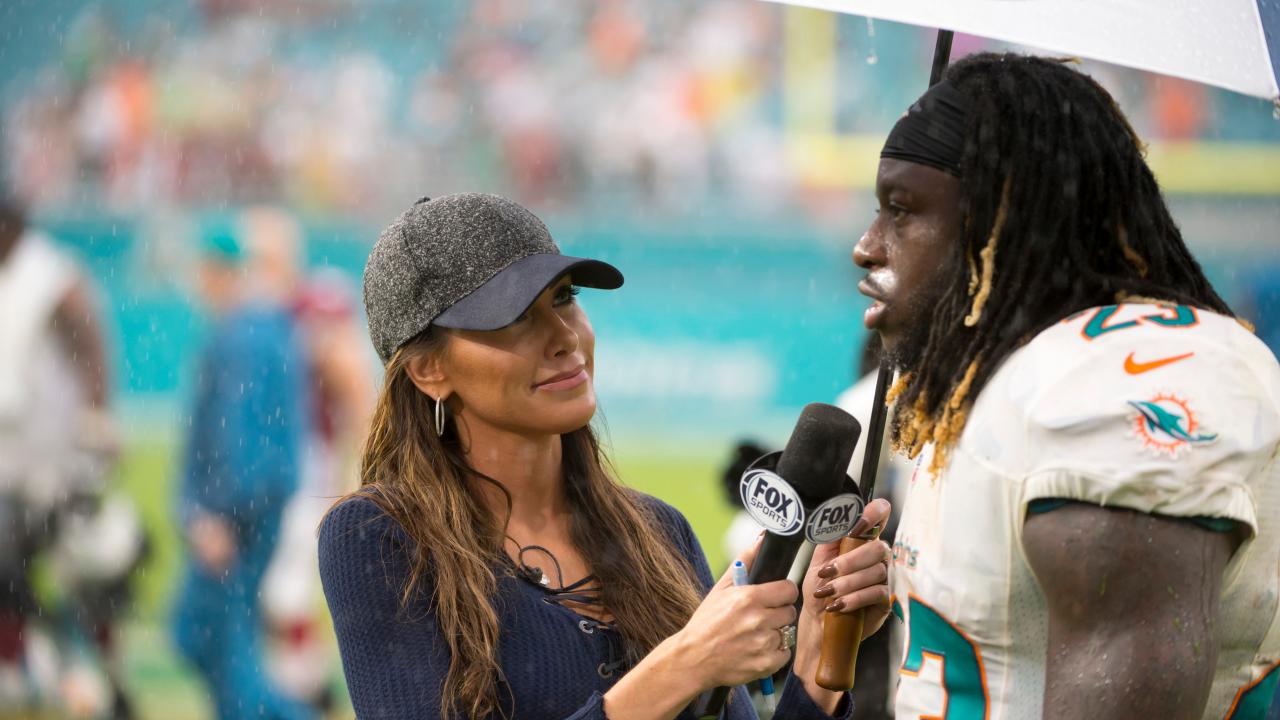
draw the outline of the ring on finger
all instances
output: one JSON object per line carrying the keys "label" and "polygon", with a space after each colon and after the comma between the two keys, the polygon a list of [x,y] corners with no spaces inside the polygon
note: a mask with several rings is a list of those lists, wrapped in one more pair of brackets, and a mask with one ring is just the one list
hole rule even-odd
{"label": "ring on finger", "polygon": [[778,628],[780,635],[780,641],[779,650],[789,650],[795,647],[796,643],[796,626],[792,625],[788,625],[783,627]]}

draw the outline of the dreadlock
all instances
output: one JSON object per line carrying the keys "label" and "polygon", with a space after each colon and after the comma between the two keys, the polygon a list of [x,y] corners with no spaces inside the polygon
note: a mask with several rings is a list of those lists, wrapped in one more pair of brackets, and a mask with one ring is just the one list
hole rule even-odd
{"label": "dreadlock", "polygon": [[965,220],[945,291],[935,310],[919,364],[901,376],[889,395],[897,401],[891,433],[895,448],[915,458],[928,443],[934,443],[933,472],[939,472],[963,429],[974,399],[1009,354],[1053,323],[1077,311],[1139,297],[1156,298],[1232,315],[1188,250],[1143,156],[1143,145],[1111,96],[1092,79],[1054,59],[987,53],[967,57],[951,66],[945,78],[972,101],[961,162],[961,206]]}

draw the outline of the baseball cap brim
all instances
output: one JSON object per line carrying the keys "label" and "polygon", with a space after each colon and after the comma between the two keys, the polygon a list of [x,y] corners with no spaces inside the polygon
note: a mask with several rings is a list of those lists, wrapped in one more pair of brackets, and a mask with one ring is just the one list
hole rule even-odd
{"label": "baseball cap brim", "polygon": [[478,288],[445,310],[432,321],[432,325],[449,328],[487,331],[500,329],[509,325],[521,316],[542,292],[566,274],[571,274],[573,285],[610,290],[619,288],[624,282],[623,276],[614,266],[601,261],[555,254],[534,254],[516,261],[498,273]]}

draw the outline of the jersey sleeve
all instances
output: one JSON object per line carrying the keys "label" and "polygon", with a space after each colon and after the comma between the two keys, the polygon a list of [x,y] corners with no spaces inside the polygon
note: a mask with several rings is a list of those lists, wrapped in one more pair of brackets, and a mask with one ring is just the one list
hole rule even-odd
{"label": "jersey sleeve", "polygon": [[1257,364],[1241,353],[1254,345],[1226,342],[1219,336],[1154,327],[1139,328],[1095,346],[1080,346],[1078,360],[1036,392],[1027,406],[1027,473],[1023,485],[1022,505],[1048,498],[1066,499],[1175,517],[1219,518],[1234,521],[1257,533],[1258,513],[1253,483],[1261,482],[1280,442],[1280,426],[1273,384],[1260,377]]}

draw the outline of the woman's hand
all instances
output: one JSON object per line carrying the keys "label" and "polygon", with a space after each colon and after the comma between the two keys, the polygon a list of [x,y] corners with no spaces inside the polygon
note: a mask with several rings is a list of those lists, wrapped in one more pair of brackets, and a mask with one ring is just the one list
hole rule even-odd
{"label": "woman's hand", "polygon": [[[797,617],[795,606],[799,591],[792,581],[782,580],[755,585],[734,586],[730,568],[711,590],[685,626],[675,637],[685,649],[684,655],[690,663],[690,670],[701,677],[704,688],[739,685],[760,678],[779,670],[790,658],[790,650],[782,646],[780,629],[795,624]],[[761,545],[758,540],[751,548],[737,557],[749,568]]]}
{"label": "woman's hand", "polygon": [[[800,592],[792,581],[784,580],[755,585],[733,586],[731,569],[713,587],[683,629],[660,644],[604,696],[606,714],[612,720],[640,718],[673,717],[700,693],[715,687],[740,685],[774,673],[790,659],[791,651],[783,647],[780,628],[795,624],[798,616],[794,606]],[[758,542],[737,557],[750,567],[760,547]]]}
{"label": "woman's hand", "polygon": [[[839,541],[817,546],[803,581],[803,603],[798,625],[796,656],[793,672],[817,704],[832,713],[841,695],[817,686],[814,680],[820,655],[822,632],[822,617],[824,613],[849,613],[865,609],[863,638],[873,635],[882,625],[890,612],[889,600],[888,575],[891,558],[889,546],[878,538],[844,554],[839,554]],[[864,510],[861,518],[849,535],[854,536],[866,534],[870,528],[885,525],[891,513],[891,505],[885,499],[874,499]]]}
{"label": "woman's hand", "polygon": [[[840,556],[838,541],[816,547],[803,583],[804,594],[803,615],[818,620],[823,612],[849,613],[861,608],[866,608],[863,638],[873,635],[881,626],[889,613],[888,571],[891,560],[891,548],[883,541],[876,539]],[[849,534],[852,538],[863,534],[873,527],[883,527],[890,517],[891,507],[887,500],[875,499],[865,509],[860,520]]]}

